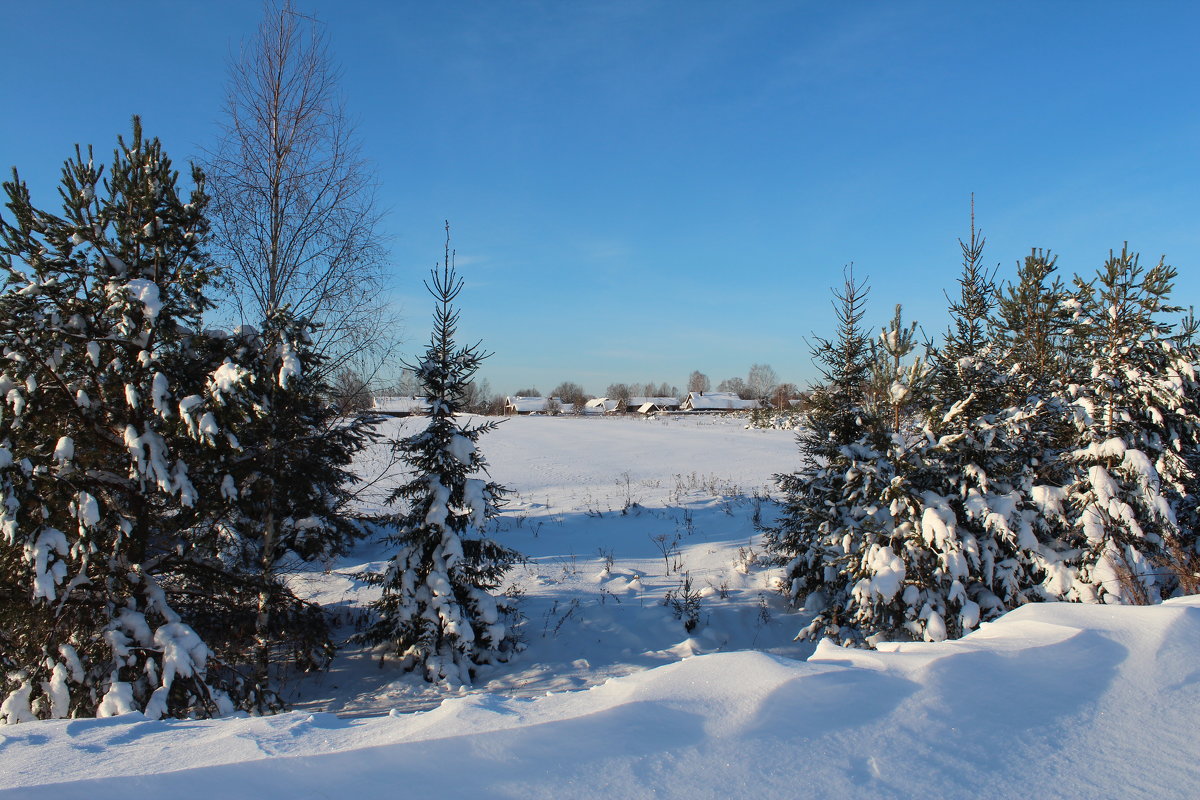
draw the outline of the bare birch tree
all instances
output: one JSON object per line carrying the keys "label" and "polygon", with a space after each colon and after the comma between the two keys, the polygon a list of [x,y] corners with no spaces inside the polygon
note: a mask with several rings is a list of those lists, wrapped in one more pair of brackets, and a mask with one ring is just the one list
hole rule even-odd
{"label": "bare birch tree", "polygon": [[767,399],[778,382],[778,377],[774,369],[766,364],[755,363],[751,366],[746,382],[746,387],[752,399],[763,400]]}
{"label": "bare birch tree", "polygon": [[352,366],[363,378],[372,375],[395,327],[383,298],[385,257],[378,228],[375,175],[362,154],[338,88],[339,71],[331,60],[326,35],[316,20],[296,12],[290,1],[269,0],[258,32],[231,61],[222,136],[206,164],[215,252],[226,265],[227,289],[242,319],[255,325],[281,308],[317,324],[315,349],[328,359],[324,366],[330,377]]}

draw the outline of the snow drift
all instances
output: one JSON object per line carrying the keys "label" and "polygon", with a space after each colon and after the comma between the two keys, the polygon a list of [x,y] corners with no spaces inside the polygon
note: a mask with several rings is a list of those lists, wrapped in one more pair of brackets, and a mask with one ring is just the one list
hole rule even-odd
{"label": "snow drift", "polygon": [[436,793],[440,796],[524,797],[833,797],[982,796],[990,797],[1183,796],[1200,784],[1197,712],[1200,700],[1200,596],[1147,607],[1046,604],[1025,606],[955,642],[885,644],[877,651],[849,650],[823,643],[807,662],[747,651],[697,656],[588,689],[523,700],[484,693],[448,699],[433,711],[356,720],[295,712],[272,717],[193,721],[150,721],[137,713],[109,719],[37,722],[4,728],[0,738],[0,797],[101,800],[162,795],[174,798],[306,798]]}

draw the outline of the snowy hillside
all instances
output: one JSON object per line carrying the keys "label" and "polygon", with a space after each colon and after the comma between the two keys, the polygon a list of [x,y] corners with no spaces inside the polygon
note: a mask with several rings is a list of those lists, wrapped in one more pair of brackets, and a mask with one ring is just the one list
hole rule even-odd
{"label": "snowy hillside", "polygon": [[[524,610],[526,650],[510,663],[484,671],[474,687],[441,691],[347,646],[328,672],[291,683],[296,711],[274,717],[152,722],[138,714],[108,719],[25,723],[0,729],[0,798],[299,798],[434,792],[445,797],[633,797],[1184,796],[1200,783],[1195,710],[1200,707],[1200,598],[1144,608],[1055,604],[1024,607],[956,642],[883,646],[875,653],[791,642],[807,618],[787,611],[770,588],[776,573],[759,564],[754,519],[774,513],[765,495],[774,473],[795,469],[797,457],[791,432],[743,429],[735,420],[517,418],[481,440],[496,479],[514,491],[495,536],[530,557],[509,578]],[[349,622],[373,595],[352,576],[387,559],[386,548],[365,543],[350,558],[294,577],[296,587]],[[663,604],[668,591],[679,593],[686,575],[699,606]],[[383,463],[379,450],[361,462],[364,476]],[[690,608],[697,615],[694,631],[683,628]],[[420,420],[388,423],[410,431]]]}

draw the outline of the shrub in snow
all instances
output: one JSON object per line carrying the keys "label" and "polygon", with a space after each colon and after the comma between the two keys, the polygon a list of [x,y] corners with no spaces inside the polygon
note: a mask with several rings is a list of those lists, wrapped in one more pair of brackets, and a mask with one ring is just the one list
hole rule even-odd
{"label": "shrub in snow", "polygon": [[193,170],[195,187],[187,199],[177,192],[177,176],[156,140],[144,140],[136,118],[131,142],[120,141],[108,176],[80,151],[63,168],[61,217],[35,208],[18,175],[5,185],[11,217],[0,219],[0,255],[6,286],[0,300],[0,487],[0,717],[9,720],[144,711],[157,715],[212,714],[245,699],[171,600],[193,590],[209,566],[197,561],[186,532],[211,512],[199,468],[210,449],[229,446],[220,429],[206,417],[187,425],[188,408],[207,396],[208,370],[199,324],[213,267],[200,245],[205,234],[203,177]]}
{"label": "shrub in snow", "polygon": [[665,605],[671,608],[676,618],[682,621],[686,632],[690,634],[695,630],[699,623],[701,610],[701,593],[694,586],[689,572],[684,572],[678,587],[667,591],[664,601]]}
{"label": "shrub in snow", "polygon": [[453,267],[447,239],[446,257],[440,269],[434,269],[427,287],[436,299],[433,333],[422,360],[413,367],[429,401],[426,429],[395,444],[399,456],[412,470],[412,479],[394,491],[389,501],[404,503],[405,509],[392,523],[394,531],[387,540],[398,547],[383,573],[365,577],[383,588],[382,597],[372,605],[376,618],[358,637],[401,659],[406,669],[422,669],[428,681],[469,682],[476,666],[506,660],[517,645],[512,624],[516,612],[510,602],[493,594],[505,573],[520,555],[484,535],[484,524],[496,515],[506,489],[486,478],[486,462],[476,445],[481,435],[495,427],[495,421],[472,426],[456,420],[465,390],[486,354],[477,346],[459,347],[453,342],[459,314],[451,305],[463,286]]}

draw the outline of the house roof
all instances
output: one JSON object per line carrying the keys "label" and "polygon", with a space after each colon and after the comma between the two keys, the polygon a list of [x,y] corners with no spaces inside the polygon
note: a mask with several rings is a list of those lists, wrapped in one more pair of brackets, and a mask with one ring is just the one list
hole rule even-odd
{"label": "house roof", "polygon": [[538,397],[510,396],[505,399],[505,407],[519,413],[531,413],[545,411],[550,398]]}
{"label": "house roof", "polygon": [[595,398],[587,401],[585,408],[589,410],[602,411],[606,413],[614,411],[620,406],[618,400],[607,398]]}
{"label": "house roof", "polygon": [[548,407],[551,400],[555,401],[558,405],[558,411],[565,413],[573,413],[574,405],[570,403],[564,403],[561,398],[555,397],[550,398],[536,397],[508,396],[505,401],[505,409],[520,413],[536,413],[549,411]]}
{"label": "house roof", "polygon": [[758,400],[744,400],[734,393],[723,393],[719,392],[707,393],[691,392],[684,403],[684,407],[693,410],[745,410],[757,408],[761,405]]}
{"label": "house roof", "polygon": [[630,397],[627,403],[627,407],[632,408],[638,408],[648,403],[662,407],[676,407],[680,405],[679,399],[674,397],[654,396],[639,396],[637,397]]}

